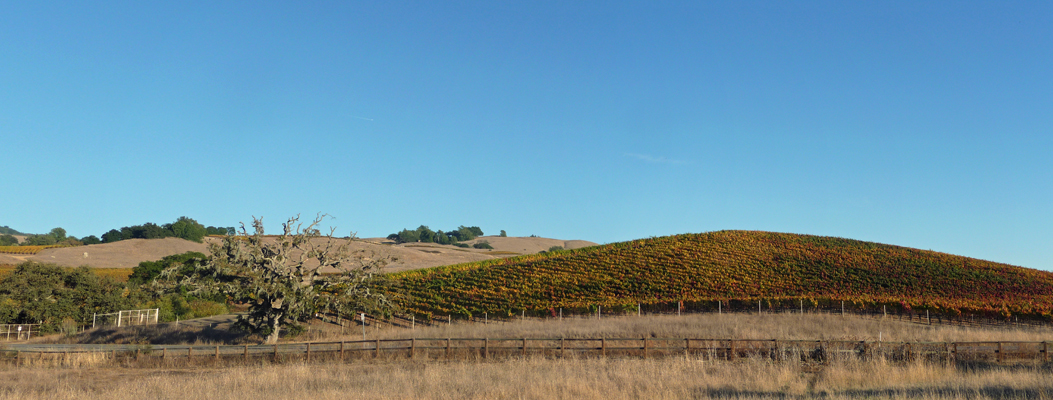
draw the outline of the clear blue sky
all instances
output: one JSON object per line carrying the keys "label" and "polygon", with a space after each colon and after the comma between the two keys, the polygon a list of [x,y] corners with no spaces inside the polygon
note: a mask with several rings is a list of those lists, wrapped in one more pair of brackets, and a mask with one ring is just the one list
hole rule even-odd
{"label": "clear blue sky", "polygon": [[0,143],[2,163],[0,224],[37,234],[62,226],[73,236],[100,235],[108,229],[148,222],[167,223],[185,214],[207,225],[232,226],[262,214],[271,230],[292,214],[331,213],[340,233],[379,236],[424,224],[438,230],[475,224],[487,232],[613,242],[645,237],[726,229],[764,230],[845,237],[940,251],[1053,271],[1053,2],[648,2],[303,2],[4,2],[0,15]]}

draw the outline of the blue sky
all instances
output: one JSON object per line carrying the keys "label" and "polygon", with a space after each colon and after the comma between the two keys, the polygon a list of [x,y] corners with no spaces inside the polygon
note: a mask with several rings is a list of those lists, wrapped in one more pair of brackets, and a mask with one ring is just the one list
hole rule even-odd
{"label": "blue sky", "polygon": [[45,232],[58,225],[77,237],[144,222],[167,223],[185,214],[207,225],[230,226],[262,215],[271,230],[291,214],[331,213],[339,231],[374,237],[425,224],[437,230],[475,224],[487,232],[612,242],[680,233],[743,229],[838,236],[934,250],[1053,271],[1053,111],[1053,2],[442,2],[4,2],[0,22],[0,146],[4,159],[0,223],[22,231]]}

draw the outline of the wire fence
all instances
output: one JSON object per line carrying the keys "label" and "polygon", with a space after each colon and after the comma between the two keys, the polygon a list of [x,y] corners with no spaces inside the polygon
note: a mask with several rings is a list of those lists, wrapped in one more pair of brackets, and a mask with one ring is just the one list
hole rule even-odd
{"label": "wire fence", "polygon": [[35,336],[39,335],[39,324],[0,324],[0,340],[9,341],[19,341],[28,340]]}
{"label": "wire fence", "polygon": [[887,305],[863,305],[834,300],[778,299],[774,300],[723,300],[642,304],[634,304],[617,307],[603,307],[557,308],[538,310],[510,310],[494,314],[484,313],[471,315],[457,314],[438,314],[398,315],[382,317],[366,315],[366,323],[404,327],[431,326],[456,322],[485,323],[526,319],[601,318],[625,316],[663,315],[737,314],[817,314],[853,317],[888,319],[927,325],[946,325],[980,327],[1052,327],[1053,323],[1048,317],[1003,316],[996,313],[965,313],[935,312],[923,309],[919,310]]}
{"label": "wire fence", "polygon": [[125,326],[144,325],[157,324],[159,321],[159,308],[153,309],[127,310],[121,310],[115,313],[93,314],[92,324],[92,328],[100,326],[115,326],[120,327]]}

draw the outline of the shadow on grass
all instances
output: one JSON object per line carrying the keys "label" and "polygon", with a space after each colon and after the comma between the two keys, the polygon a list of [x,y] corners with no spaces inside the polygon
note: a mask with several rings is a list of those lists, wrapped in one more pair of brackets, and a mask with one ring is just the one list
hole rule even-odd
{"label": "shadow on grass", "polygon": [[172,324],[153,325],[122,327],[109,327],[93,329],[70,336],[56,338],[53,343],[86,344],[150,344],[165,345],[188,344],[258,344],[259,338],[254,335],[230,330],[207,327],[196,327],[180,326]]}

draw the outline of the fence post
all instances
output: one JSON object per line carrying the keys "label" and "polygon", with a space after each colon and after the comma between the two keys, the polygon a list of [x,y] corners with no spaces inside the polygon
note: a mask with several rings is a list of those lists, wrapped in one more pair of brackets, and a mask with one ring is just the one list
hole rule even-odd
{"label": "fence post", "polygon": [[606,357],[607,353],[606,348],[606,338],[601,338],[601,355],[604,357]]}
{"label": "fence post", "polygon": [[139,362],[140,358],[141,349],[137,348],[136,350],[135,359],[136,362]]}
{"label": "fence post", "polygon": [[21,352],[20,350],[16,350],[16,364],[15,362],[16,367],[20,366],[21,364]]}
{"label": "fence post", "polygon": [[489,342],[488,338],[484,338],[484,342],[483,355],[484,359],[488,359],[489,357]]}
{"label": "fence post", "polygon": [[1003,343],[998,341],[997,346],[997,352],[998,354],[997,359],[998,363],[1002,363],[1004,360]]}
{"label": "fence post", "polygon": [[449,358],[451,353],[451,340],[452,339],[448,338],[446,340],[446,345],[445,354],[447,358]]}
{"label": "fence post", "polygon": [[375,351],[374,358],[379,358],[381,346],[381,340],[378,338],[377,337],[375,344]]}
{"label": "fence post", "polygon": [[246,344],[243,349],[243,359],[246,361],[248,361],[248,345]]}
{"label": "fence post", "polygon": [[648,341],[646,337],[644,337],[643,340],[643,357],[644,359],[648,358]]}
{"label": "fence post", "polygon": [[276,362],[278,361],[278,343],[274,344],[273,353],[273,361]]}
{"label": "fence post", "polygon": [[565,355],[565,338],[561,337],[560,348],[560,355],[562,359]]}
{"label": "fence post", "polygon": [[734,340],[730,340],[729,349],[727,356],[729,362],[734,360],[736,356],[735,351],[736,353],[736,348],[735,344],[736,344]]}
{"label": "fence post", "polygon": [[527,356],[527,338],[524,337],[522,340],[522,356],[525,357]]}
{"label": "fence post", "polygon": [[416,341],[416,339],[415,338],[411,338],[410,357],[411,359],[415,357]]}
{"label": "fence post", "polygon": [[691,355],[690,354],[689,350],[690,348],[690,339],[685,339],[684,355],[687,356]]}
{"label": "fence post", "polygon": [[[308,362],[309,363],[311,359],[311,343],[309,342],[307,342],[306,347],[306,362]],[[218,351],[217,354],[218,356]]]}
{"label": "fence post", "polygon": [[1048,342],[1043,342],[1043,346],[1044,360],[1046,362],[1050,362],[1050,358],[1048,346]]}

